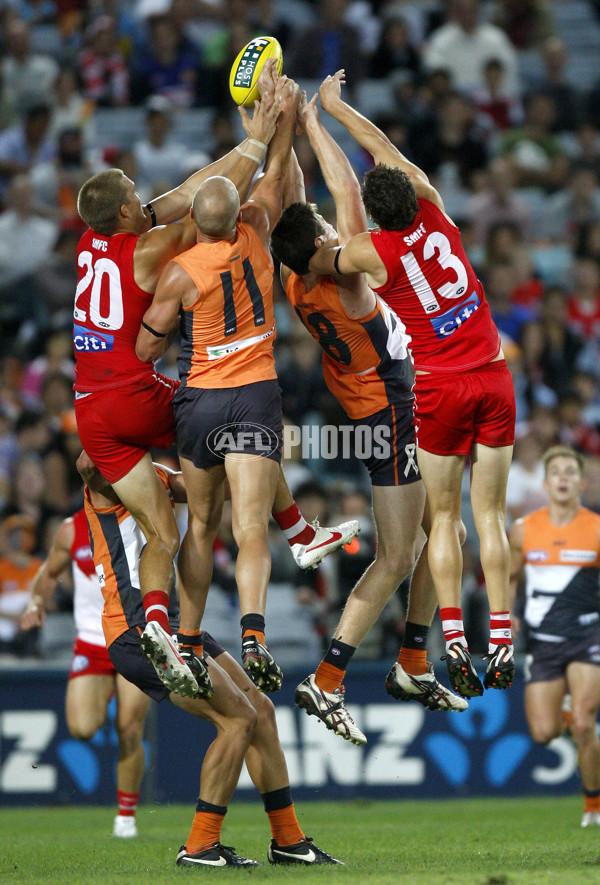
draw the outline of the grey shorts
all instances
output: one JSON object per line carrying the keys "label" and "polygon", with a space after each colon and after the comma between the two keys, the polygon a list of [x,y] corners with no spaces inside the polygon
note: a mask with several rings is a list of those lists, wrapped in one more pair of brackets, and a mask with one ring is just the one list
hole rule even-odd
{"label": "grey shorts", "polygon": [[552,642],[530,639],[527,644],[527,654],[525,664],[525,679],[527,683],[556,680],[564,677],[569,664],[575,662],[588,663],[600,666],[600,625],[576,638],[570,638],[560,642]]}
{"label": "grey shorts", "polygon": [[181,456],[191,461],[197,467],[203,469],[222,464],[227,453],[238,453],[260,455],[280,462],[283,440],[283,428],[281,394],[278,381],[274,379],[240,386],[236,388],[208,389],[180,387],[173,401],[178,449]]}

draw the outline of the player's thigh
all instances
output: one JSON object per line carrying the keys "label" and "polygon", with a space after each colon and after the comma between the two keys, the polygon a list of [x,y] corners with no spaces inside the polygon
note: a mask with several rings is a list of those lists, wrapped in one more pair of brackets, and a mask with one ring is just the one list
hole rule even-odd
{"label": "player's thigh", "polygon": [[123,478],[112,484],[115,491],[126,508],[131,513],[147,539],[156,535],[166,541],[178,543],[179,535],[169,496],[152,463],[151,454],[147,453]]}
{"label": "player's thigh", "polygon": [[214,693],[211,699],[189,698],[171,692],[169,696],[171,703],[189,713],[210,722],[220,730],[227,729],[228,724],[241,720],[253,725],[255,721],[254,711],[244,692],[234,682],[225,670],[208,655],[205,659],[207,664],[213,687]]}
{"label": "player's thigh", "polygon": [[427,493],[430,515],[433,520],[441,512],[447,513],[456,517],[460,517],[461,503],[461,488],[466,456],[462,455],[438,455],[418,447],[418,463]]}
{"label": "player's thigh", "polygon": [[574,723],[590,717],[595,721],[600,704],[600,666],[590,663],[575,661],[568,664],[566,673],[568,689],[571,696],[571,707]]}
{"label": "player's thigh", "polygon": [[216,528],[220,521],[224,497],[225,466],[221,464],[205,468],[196,467],[193,462],[185,457],[181,457],[180,462],[188,498],[188,507],[191,518],[197,520],[204,525]]}
{"label": "player's thigh", "polygon": [[107,675],[83,675],[72,678],[68,681],[65,703],[66,716],[68,728],[74,735],[84,738],[90,738],[105,723],[108,705],[114,689],[114,677]]}
{"label": "player's thigh", "polygon": [[225,466],[231,489],[232,511],[232,522],[234,530],[258,523],[268,524],[276,491],[279,473],[279,463],[273,459],[249,454],[231,453],[226,456]]}
{"label": "player's thigh", "polygon": [[471,454],[471,499],[475,520],[481,515],[500,513],[505,513],[506,489],[513,448],[513,446],[491,447],[478,443],[474,443]]}
{"label": "player's thigh", "polygon": [[137,732],[141,738],[147,713],[149,709],[151,699],[135,685],[117,673],[115,680],[115,688],[117,705],[116,720],[116,727],[118,732]]}
{"label": "player's thigh", "polygon": [[566,678],[560,678],[555,680],[532,682],[527,684],[525,690],[525,712],[530,732],[535,741],[545,743],[562,733],[563,727],[561,710],[566,688]]}
{"label": "player's thigh", "polygon": [[395,550],[408,552],[414,557],[416,543],[423,516],[425,497],[425,490],[422,480],[407,485],[395,486],[372,486],[373,513],[377,530],[378,551],[388,554]]}

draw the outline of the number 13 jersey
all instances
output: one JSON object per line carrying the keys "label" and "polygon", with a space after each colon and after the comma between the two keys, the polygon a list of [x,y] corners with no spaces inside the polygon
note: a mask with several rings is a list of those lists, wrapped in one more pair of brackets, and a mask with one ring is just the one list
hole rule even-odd
{"label": "number 13 jersey", "polygon": [[152,302],[153,295],[141,289],[135,282],[133,268],[133,255],[139,235],[127,233],[103,236],[89,229],[83,235],[78,245],[77,258],[79,278],[75,297],[73,335],[74,350],[76,361],[76,377],[74,389],[79,392],[91,392],[125,386],[137,379],[154,376],[154,364],[141,361],[135,354],[135,345],[143,315]]}
{"label": "number 13 jersey", "polygon": [[273,345],[275,334],[273,303],[273,265],[258,236],[250,224],[238,223],[235,241],[221,240],[213,243],[199,242],[191,249],[174,259],[187,273],[199,290],[196,302],[182,308],[181,349],[178,365],[182,386],[213,389],[228,388],[276,378]]}
{"label": "number 13 jersey", "polygon": [[481,285],[465,253],[458,228],[429,200],[418,199],[419,210],[412,225],[401,231],[376,230],[371,232],[372,242],[388,272],[388,278],[384,286],[374,289],[400,317],[411,340],[410,347],[415,369],[430,372],[464,371],[493,360],[500,351],[500,339]]}

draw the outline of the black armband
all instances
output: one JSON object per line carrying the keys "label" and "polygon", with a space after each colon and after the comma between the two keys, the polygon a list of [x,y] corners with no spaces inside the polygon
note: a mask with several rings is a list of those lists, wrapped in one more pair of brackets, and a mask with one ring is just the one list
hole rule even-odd
{"label": "black armband", "polygon": [[167,333],[161,333],[155,330],[145,322],[142,319],[142,326],[149,332],[154,336],[158,338],[162,338],[166,337]]}
{"label": "black armband", "polygon": [[334,260],[334,268],[337,274],[343,275],[339,268],[339,258],[342,250],[341,246],[336,252]]}
{"label": "black armband", "polygon": [[145,208],[147,209],[150,215],[151,219],[151,227],[153,228],[155,227],[157,222],[155,210],[150,202],[148,203],[147,203]]}

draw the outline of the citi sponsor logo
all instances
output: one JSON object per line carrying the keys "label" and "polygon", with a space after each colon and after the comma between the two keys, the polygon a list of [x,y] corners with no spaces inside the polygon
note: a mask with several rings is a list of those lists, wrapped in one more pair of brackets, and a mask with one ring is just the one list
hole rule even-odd
{"label": "citi sponsor logo", "polygon": [[436,333],[438,339],[445,339],[455,332],[476,312],[480,305],[480,300],[474,291],[466,301],[444,313],[436,317],[431,318],[431,323]]}
{"label": "citi sponsor logo", "polygon": [[73,330],[74,351],[79,352],[105,352],[113,350],[114,340],[114,336],[104,333],[93,332],[79,325],[74,325]]}
{"label": "citi sponsor logo", "polygon": [[229,454],[250,454],[268,457],[276,452],[280,445],[279,437],[272,429],[257,423],[246,422],[221,425],[210,432],[206,441],[207,447],[212,454],[223,459]]}

